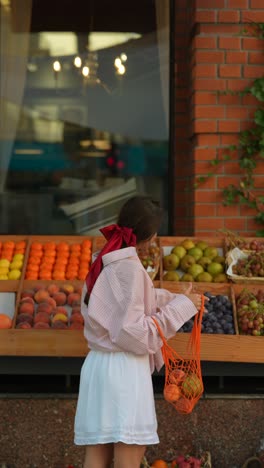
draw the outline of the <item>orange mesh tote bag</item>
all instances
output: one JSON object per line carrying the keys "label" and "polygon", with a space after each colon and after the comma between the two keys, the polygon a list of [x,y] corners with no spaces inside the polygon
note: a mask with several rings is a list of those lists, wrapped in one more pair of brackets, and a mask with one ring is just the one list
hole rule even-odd
{"label": "orange mesh tote bag", "polygon": [[163,392],[165,400],[172,404],[177,411],[182,414],[187,414],[191,412],[203,393],[204,389],[201,370],[200,359],[200,350],[201,328],[202,320],[204,309],[204,298],[202,295],[202,305],[200,311],[195,315],[193,328],[187,345],[186,352],[187,358],[181,357],[172,347],[168,345],[167,341],[156,319],[152,318],[163,341],[163,345],[161,349],[164,361],[165,369],[165,383]]}

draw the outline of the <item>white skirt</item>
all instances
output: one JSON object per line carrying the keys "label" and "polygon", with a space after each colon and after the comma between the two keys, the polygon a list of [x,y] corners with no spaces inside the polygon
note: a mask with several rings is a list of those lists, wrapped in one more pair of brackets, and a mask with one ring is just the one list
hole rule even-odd
{"label": "white skirt", "polygon": [[74,444],[80,445],[100,444],[122,442],[127,444],[150,445],[159,443],[153,389],[148,355],[139,356],[128,352],[104,352],[91,350],[86,358],[81,371],[80,384],[74,428]]}

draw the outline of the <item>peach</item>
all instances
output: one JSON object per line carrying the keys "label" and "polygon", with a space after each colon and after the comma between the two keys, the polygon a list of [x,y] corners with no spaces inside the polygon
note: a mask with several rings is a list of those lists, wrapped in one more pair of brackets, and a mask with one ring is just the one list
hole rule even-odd
{"label": "peach", "polygon": [[51,308],[55,308],[57,306],[56,301],[52,298],[54,297],[48,297],[44,302],[49,304],[53,307]]}
{"label": "peach", "polygon": [[61,289],[64,293],[69,294],[74,292],[74,287],[71,283],[68,283],[64,284],[61,288]]}
{"label": "peach", "polygon": [[66,294],[62,292],[59,292],[53,295],[53,299],[55,300],[57,306],[62,306],[67,303],[67,298]]}
{"label": "peach", "polygon": [[43,312],[39,312],[35,315],[34,319],[34,323],[40,322],[49,323],[50,321],[50,317],[48,313]]}
{"label": "peach", "polygon": [[31,329],[32,327],[29,322],[24,321],[22,322],[21,322],[16,325],[16,329]]}
{"label": "peach", "polygon": [[41,284],[37,284],[34,288],[35,292],[40,291],[38,290],[44,289],[45,291],[46,287],[44,284],[40,283]]}
{"label": "peach", "polygon": [[20,300],[20,304],[25,303],[30,303],[34,305],[35,303],[33,298],[29,297],[25,297]]}
{"label": "peach", "polygon": [[18,315],[16,320],[16,324],[20,323],[21,322],[28,322],[31,326],[33,323],[33,316],[30,314],[24,313],[22,313]]}
{"label": "peach", "polygon": [[80,313],[81,311],[81,307],[78,305],[74,306],[72,309],[72,313],[71,311],[72,315],[76,313]]}
{"label": "peach", "polygon": [[69,329],[74,330],[74,329],[79,330],[83,330],[84,326],[84,325],[79,322],[72,322],[69,327]]}
{"label": "peach", "polygon": [[84,323],[84,319],[82,315],[81,314],[81,313],[76,312],[75,314],[71,315],[70,319],[70,323],[77,322],[81,323],[82,324]]}
{"label": "peach", "polygon": [[18,309],[18,313],[21,314],[21,313],[25,313],[29,314],[33,316],[34,312],[34,304],[27,302],[23,302],[25,303],[20,304]]}
{"label": "peach", "polygon": [[50,295],[53,295],[59,292],[60,291],[60,287],[57,284],[53,283],[51,284],[47,287],[47,291],[48,291]]}
{"label": "peach", "polygon": [[71,293],[68,295],[67,302],[68,304],[72,306],[73,305],[79,305],[81,297],[80,296],[78,293]]}
{"label": "peach", "polygon": [[56,320],[56,321],[52,323],[52,328],[57,329],[67,329],[68,327],[64,322],[60,320]]}
{"label": "peach", "polygon": [[27,289],[29,290],[25,290],[21,292],[21,299],[26,298],[34,298],[35,291],[32,289]]}
{"label": "peach", "polygon": [[34,298],[37,303],[44,302],[46,298],[50,297],[50,296],[47,290],[43,289],[40,289],[35,293]]}
{"label": "peach", "polygon": [[82,292],[83,286],[76,286],[75,291],[75,292],[81,296],[82,294]]}
{"label": "peach", "polygon": [[42,312],[44,312],[48,314],[49,315],[53,312],[54,308],[47,302],[42,302],[38,304],[37,309],[37,313]]}
{"label": "peach", "polygon": [[63,322],[66,323],[68,322],[68,316],[66,316],[62,313],[57,313],[59,314],[55,314],[52,319],[52,323],[56,322],[58,320]]}
{"label": "peach", "polygon": [[35,329],[49,329],[50,327],[48,323],[44,322],[36,322],[33,327]]}
{"label": "peach", "polygon": [[65,307],[61,306],[58,306],[53,312],[55,317],[56,314],[63,314],[67,317],[68,317],[68,313]]}

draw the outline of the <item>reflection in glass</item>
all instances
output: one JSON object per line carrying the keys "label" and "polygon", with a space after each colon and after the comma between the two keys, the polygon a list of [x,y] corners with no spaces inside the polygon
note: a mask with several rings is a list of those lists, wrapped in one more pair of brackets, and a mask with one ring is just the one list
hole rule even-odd
{"label": "reflection in glass", "polygon": [[[35,0],[14,0],[11,5],[1,3],[0,28],[5,31],[0,47],[1,71],[1,113],[5,118],[0,120],[0,208],[3,220],[0,233],[51,234],[98,234],[98,227],[114,221],[118,210],[125,200],[134,194],[144,192],[160,200],[167,212],[168,133],[169,1],[147,1],[145,6],[139,1],[126,2],[131,14],[127,13],[119,1],[112,3],[112,15],[108,14],[106,1],[98,0],[95,5],[85,0],[80,1],[83,11],[79,11],[79,23],[73,29],[71,12],[66,9],[58,19],[57,32],[53,30],[55,14],[51,17],[47,2],[39,2],[37,9]],[[166,216],[160,234],[167,234],[167,221]],[[88,22],[85,31],[82,23],[85,16]]]}

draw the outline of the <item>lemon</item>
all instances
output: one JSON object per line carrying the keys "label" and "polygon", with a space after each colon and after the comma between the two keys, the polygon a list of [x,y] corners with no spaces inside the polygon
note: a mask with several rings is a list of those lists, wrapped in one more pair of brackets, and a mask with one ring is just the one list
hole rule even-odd
{"label": "lemon", "polygon": [[7,259],[1,259],[0,262],[0,267],[9,267],[10,263]]}
{"label": "lemon", "polygon": [[8,278],[9,280],[8,275],[1,274],[0,276],[0,280],[8,280]]}
{"label": "lemon", "polygon": [[1,267],[0,265],[0,275],[7,275],[9,271],[9,268],[7,267]]}
{"label": "lemon", "polygon": [[24,257],[24,254],[15,254],[13,257],[13,261],[12,259],[13,263],[15,261],[23,261]]}
{"label": "lemon", "polygon": [[9,267],[11,271],[12,270],[21,270],[22,266],[23,266],[23,262],[20,260],[15,260],[14,262],[13,260]]}
{"label": "lemon", "polygon": [[12,280],[16,280],[20,278],[21,274],[21,271],[17,269],[13,269],[15,270],[11,270],[8,275],[8,279]]}

